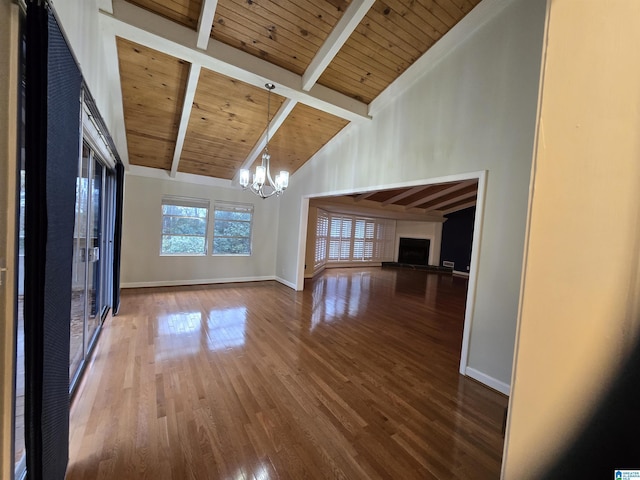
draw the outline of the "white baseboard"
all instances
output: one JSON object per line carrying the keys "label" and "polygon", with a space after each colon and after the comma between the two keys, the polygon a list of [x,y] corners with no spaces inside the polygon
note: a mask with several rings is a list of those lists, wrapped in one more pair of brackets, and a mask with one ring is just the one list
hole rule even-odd
{"label": "white baseboard", "polygon": [[329,269],[336,268],[341,268],[362,267],[381,267],[383,262],[375,261],[377,262],[361,261],[354,262],[327,262],[324,267]]}
{"label": "white baseboard", "polygon": [[304,278],[307,279],[311,279],[313,278],[325,270],[326,266],[325,265],[321,265],[318,269],[314,270],[312,273],[308,273],[304,275]]}
{"label": "white baseboard", "polygon": [[467,366],[466,371],[466,375],[505,395],[510,396],[510,385],[507,384],[496,379],[477,370]]}
{"label": "white baseboard", "polygon": [[317,269],[313,271],[312,277],[314,277],[324,271],[326,267],[326,264],[324,264]]}
{"label": "white baseboard", "polygon": [[282,284],[291,288],[294,290],[296,290],[296,284],[288,281],[280,277],[275,277],[275,280]]}
{"label": "white baseboard", "polygon": [[461,276],[463,277],[467,277],[467,278],[471,275],[467,272],[465,272],[453,270],[453,275]]}
{"label": "white baseboard", "polygon": [[182,286],[195,285],[217,284],[228,283],[237,283],[262,281],[277,280],[275,276],[264,276],[260,277],[247,277],[227,278],[205,279],[177,280],[156,281],[144,282],[127,282],[121,284],[121,288],[133,288],[156,287]]}

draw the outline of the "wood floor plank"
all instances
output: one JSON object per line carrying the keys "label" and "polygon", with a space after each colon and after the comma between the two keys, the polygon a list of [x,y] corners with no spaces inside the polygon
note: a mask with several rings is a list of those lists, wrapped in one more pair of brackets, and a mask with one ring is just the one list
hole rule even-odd
{"label": "wood floor plank", "polygon": [[123,290],[119,317],[108,318],[93,357],[74,399],[71,413],[70,458],[67,479],[272,479],[499,479],[503,439],[501,433],[506,397],[458,374],[467,282],[463,279],[420,271],[370,268],[328,270],[306,283],[304,292],[296,292],[276,282]]}

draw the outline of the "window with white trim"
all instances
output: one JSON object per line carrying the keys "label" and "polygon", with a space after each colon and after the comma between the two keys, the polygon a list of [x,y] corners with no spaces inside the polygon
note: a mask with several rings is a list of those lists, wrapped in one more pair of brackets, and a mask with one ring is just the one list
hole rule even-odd
{"label": "window with white trim", "polygon": [[329,233],[329,215],[324,211],[318,209],[318,213],[316,229],[316,241],[315,250],[314,267],[317,268],[325,264],[327,259],[328,231]]}
{"label": "window with white trim", "polygon": [[242,255],[247,256],[251,255],[252,226],[253,216],[253,205],[247,204],[224,202],[216,202],[214,206],[213,252],[213,255]]}
{"label": "window with white trim", "polygon": [[169,196],[163,196],[162,201],[162,230],[160,255],[207,255],[207,232],[209,205],[209,201],[204,199]]}
{"label": "window with white trim", "polygon": [[357,218],[355,221],[355,226],[353,244],[353,260],[373,260],[374,256],[375,225],[375,221],[371,219]]}
{"label": "window with white trim", "polygon": [[352,217],[339,215],[330,215],[329,250],[328,261],[345,261],[350,260],[351,256],[352,232],[352,227],[353,221]]}
{"label": "window with white trim", "polygon": [[[328,223],[329,228],[327,261],[332,262],[367,261],[392,261],[395,232],[395,221],[386,219],[375,219],[336,214],[329,214]],[[319,242],[316,238],[316,267],[317,265]],[[319,215],[317,229],[320,230],[321,217]]]}

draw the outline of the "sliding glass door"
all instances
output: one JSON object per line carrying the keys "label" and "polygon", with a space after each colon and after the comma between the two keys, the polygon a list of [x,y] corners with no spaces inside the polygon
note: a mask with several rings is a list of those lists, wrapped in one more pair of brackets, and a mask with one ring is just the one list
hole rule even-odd
{"label": "sliding glass door", "polygon": [[91,157],[91,152],[87,145],[83,144],[82,154],[79,164],[79,171],[76,184],[75,225],[74,224],[72,282],[72,296],[70,326],[70,378],[73,379],[84,357],[84,323],[86,303],[86,261],[87,248],[86,241],[87,237],[89,184],[89,164]]}
{"label": "sliding glass door", "polygon": [[70,352],[69,371],[72,389],[82,369],[83,364],[92,346],[110,302],[108,274],[112,256],[111,250],[113,230],[108,219],[112,218],[112,209],[113,175],[109,173],[94,149],[85,140],[83,144],[76,183],[76,197],[73,254],[73,271],[72,298],[70,326]]}
{"label": "sliding glass door", "polygon": [[88,350],[101,322],[103,309],[101,290],[102,286],[101,277],[101,255],[104,251],[102,247],[102,238],[104,226],[102,221],[104,182],[104,167],[96,159],[95,155],[92,155],[91,170],[91,189],[89,199],[89,227],[87,231],[87,254],[86,258],[87,278],[87,311],[85,339],[85,352]]}

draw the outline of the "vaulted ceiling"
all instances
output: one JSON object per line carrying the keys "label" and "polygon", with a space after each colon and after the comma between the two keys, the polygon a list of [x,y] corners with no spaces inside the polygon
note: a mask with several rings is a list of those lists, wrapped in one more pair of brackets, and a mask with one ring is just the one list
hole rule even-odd
{"label": "vaulted ceiling", "polygon": [[[271,121],[269,146],[273,170],[295,172],[349,123],[370,121],[370,104],[477,5],[478,0],[99,0],[107,28],[115,37],[129,165],[163,170],[171,177],[184,172],[233,181],[241,167],[250,168],[259,158],[266,142],[268,82],[276,84],[271,97]],[[366,201],[419,209],[419,198],[438,198],[433,188],[400,189],[376,195],[367,194]],[[471,192],[468,185],[446,193],[460,205],[468,205]],[[442,192],[456,185],[443,185]],[[356,203],[366,197],[352,197]]]}

